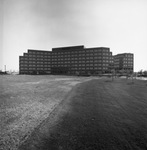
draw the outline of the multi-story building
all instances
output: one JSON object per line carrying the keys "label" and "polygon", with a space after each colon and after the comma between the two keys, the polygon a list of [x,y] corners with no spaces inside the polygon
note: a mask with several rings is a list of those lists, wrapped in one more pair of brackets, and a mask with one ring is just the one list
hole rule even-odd
{"label": "multi-story building", "polygon": [[123,54],[118,54],[114,56],[114,67],[117,73],[118,72],[132,73],[134,69],[134,55],[131,53],[121,53]]}
{"label": "multi-story building", "polygon": [[[114,63],[114,59],[112,55],[112,53],[109,48],[104,47],[86,48],[85,49],[83,45],[79,46],[65,47],[54,48],[50,51],[34,50],[28,50],[28,53],[24,53],[23,56],[20,56],[19,61],[19,66],[20,74],[61,74],[77,75],[98,74],[107,73],[111,72],[112,67]],[[115,69],[121,69],[120,65],[119,67]],[[114,57],[117,58],[118,54]],[[118,63],[116,58],[115,62]],[[128,61],[129,59],[125,60]]]}
{"label": "multi-story building", "polygon": [[71,47],[53,48],[52,51],[52,63],[51,72],[54,74],[95,74],[104,73],[108,71],[108,67],[110,63],[113,63],[112,54],[112,53],[109,48],[102,47],[96,48],[84,48],[84,46],[74,46],[76,47]]}
{"label": "multi-story building", "polygon": [[28,49],[28,53],[24,53],[22,57],[21,55],[19,61],[19,66],[20,74],[71,74],[94,74],[105,73],[109,71],[109,65],[113,63],[113,58],[112,53],[109,48],[104,47],[92,48],[86,48],[84,48],[83,44],[82,46],[64,47],[57,48],[53,48],[52,51],[29,50]]}
{"label": "multi-story building", "polygon": [[28,53],[24,53],[22,57],[21,55],[19,58],[19,73],[22,74],[50,74],[51,72],[51,53],[50,51],[34,50],[28,50]]}

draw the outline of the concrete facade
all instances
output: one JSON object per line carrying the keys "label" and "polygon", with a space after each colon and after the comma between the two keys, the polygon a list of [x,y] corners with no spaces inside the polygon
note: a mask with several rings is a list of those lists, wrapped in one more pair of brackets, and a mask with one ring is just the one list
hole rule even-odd
{"label": "concrete facade", "polygon": [[131,53],[121,53],[123,54],[118,54],[114,56],[114,67],[116,71],[117,72],[132,73],[134,69],[134,55]]}
{"label": "concrete facade", "polygon": [[[112,68],[110,67],[114,65],[114,58],[118,57],[117,56],[113,57],[112,52],[110,50],[110,48],[104,47],[84,48],[83,44],[81,46],[61,47],[57,48],[53,48],[52,51],[32,50],[28,50],[28,52],[19,57],[19,73],[22,74],[54,74],[75,75],[94,75],[99,74],[110,73]],[[115,67],[117,63],[116,59],[115,59]],[[119,70],[122,67],[118,67]]]}
{"label": "concrete facade", "polygon": [[108,67],[112,60],[112,53],[109,48],[102,47],[96,48],[84,48],[84,46],[79,46],[75,47],[71,47],[57,48],[53,48],[52,51],[52,65],[51,69],[53,74],[77,74],[81,75],[88,74],[96,74],[105,73],[108,71]]}
{"label": "concrete facade", "polygon": [[28,50],[28,53],[24,53],[22,57],[21,55],[19,58],[19,73],[22,74],[50,74],[51,72],[51,53],[50,51],[34,50]]}

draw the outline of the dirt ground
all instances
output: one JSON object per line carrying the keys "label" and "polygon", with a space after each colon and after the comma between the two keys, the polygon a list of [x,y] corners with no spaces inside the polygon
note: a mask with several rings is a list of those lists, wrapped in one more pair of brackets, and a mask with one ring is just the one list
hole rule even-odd
{"label": "dirt ground", "polygon": [[86,150],[147,150],[147,85],[146,81],[140,81],[136,80],[132,82],[131,80],[121,79],[117,78],[112,81],[106,78],[99,80],[94,79],[77,85],[68,93],[63,101],[52,112],[50,116],[46,119],[35,129],[27,140],[19,146],[19,150]]}
{"label": "dirt ground", "polygon": [[25,141],[36,127],[47,118],[48,118],[50,114],[62,101],[67,94],[72,88],[74,86],[79,83],[89,80],[89,78],[83,78],[59,76],[39,76],[17,75],[7,75],[5,76],[0,76],[0,149],[5,150],[11,150],[18,149],[18,146]]}

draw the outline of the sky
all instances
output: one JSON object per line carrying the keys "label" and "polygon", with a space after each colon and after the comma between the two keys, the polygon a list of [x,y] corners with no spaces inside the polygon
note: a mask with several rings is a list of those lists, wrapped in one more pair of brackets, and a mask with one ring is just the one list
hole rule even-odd
{"label": "sky", "polygon": [[19,70],[19,56],[22,56],[24,52],[27,52],[27,49],[50,50],[55,47],[62,47],[70,46],[83,45],[87,48],[92,47],[109,47],[113,54],[124,53],[134,53],[134,71],[138,71],[142,69],[147,71],[147,4],[147,0],[0,0],[0,70],[4,70],[4,67],[6,64],[7,70]]}

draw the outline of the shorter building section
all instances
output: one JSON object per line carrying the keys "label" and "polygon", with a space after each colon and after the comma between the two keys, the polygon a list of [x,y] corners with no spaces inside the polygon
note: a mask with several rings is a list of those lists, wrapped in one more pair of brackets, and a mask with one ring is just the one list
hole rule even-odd
{"label": "shorter building section", "polygon": [[28,53],[24,53],[22,57],[21,55],[19,58],[19,73],[22,74],[50,74],[51,72],[51,53],[50,51],[34,50],[28,50]]}
{"label": "shorter building section", "polygon": [[119,73],[133,73],[134,67],[134,55],[131,53],[121,53],[123,54],[118,54],[114,56],[114,67],[116,72]]}

